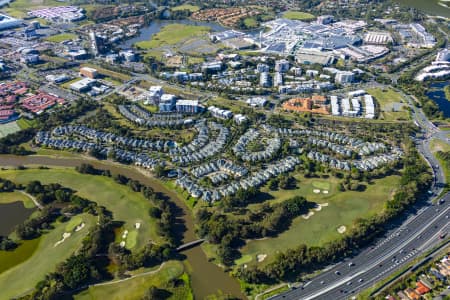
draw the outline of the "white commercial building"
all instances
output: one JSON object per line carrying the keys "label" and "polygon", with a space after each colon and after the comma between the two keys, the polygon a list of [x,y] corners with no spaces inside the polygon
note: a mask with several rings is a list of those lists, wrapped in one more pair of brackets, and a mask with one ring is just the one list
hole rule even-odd
{"label": "white commercial building", "polygon": [[335,80],[336,83],[344,84],[353,82],[354,80],[354,73],[350,71],[340,71],[336,73]]}
{"label": "white commercial building", "polygon": [[369,119],[373,119],[375,116],[375,108],[373,98],[371,95],[366,95],[364,96],[365,108],[365,118]]}
{"label": "white commercial building", "polygon": [[340,114],[340,110],[338,101],[338,97],[336,96],[332,96],[330,97],[331,103],[331,108],[333,117],[334,116],[339,116]]}
{"label": "white commercial building", "polygon": [[364,42],[368,44],[382,45],[386,45],[391,42],[393,42],[393,39],[390,33],[388,32],[367,32],[364,37]]}

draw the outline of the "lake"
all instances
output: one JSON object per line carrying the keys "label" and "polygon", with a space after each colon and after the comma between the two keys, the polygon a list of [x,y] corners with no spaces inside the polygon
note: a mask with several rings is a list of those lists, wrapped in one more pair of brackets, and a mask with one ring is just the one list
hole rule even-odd
{"label": "lake", "polygon": [[450,18],[450,2],[445,0],[394,0],[397,2],[406,6],[414,7],[421,10],[426,13],[429,14]]}
{"label": "lake", "polygon": [[450,118],[450,103],[449,99],[446,99],[446,97],[444,89],[447,85],[450,85],[450,81],[445,81],[447,82],[440,82],[431,84],[431,91],[425,94],[432,100],[437,103],[440,109],[444,113],[444,117],[449,118]]}
{"label": "lake", "polygon": [[[18,225],[22,223],[33,213],[34,209],[29,209],[25,208],[23,202],[19,201],[5,204],[0,204],[0,235],[5,236],[9,235],[14,229]],[[2,195],[0,192],[0,198]]]}

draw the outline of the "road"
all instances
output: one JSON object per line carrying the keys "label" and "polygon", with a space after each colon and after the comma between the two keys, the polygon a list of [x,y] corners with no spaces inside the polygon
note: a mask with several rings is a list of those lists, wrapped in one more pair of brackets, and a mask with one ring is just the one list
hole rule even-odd
{"label": "road", "polygon": [[434,180],[427,201],[416,211],[410,214],[399,227],[390,230],[371,247],[362,251],[350,259],[346,259],[339,263],[326,269],[322,273],[305,283],[301,287],[275,296],[269,299],[300,299],[304,300],[313,299],[348,299],[371,286],[384,279],[409,263],[416,258],[442,241],[439,236],[443,229],[450,227],[450,192],[443,196],[443,203],[433,204],[436,196],[442,193],[445,182],[445,177],[439,163],[430,151],[430,141],[435,138],[448,143],[447,135],[442,132],[428,120],[422,111],[414,106],[414,99],[408,95],[402,95],[407,99],[410,106],[413,110],[412,115],[413,119],[423,131],[423,137],[415,140],[418,150],[433,169]]}

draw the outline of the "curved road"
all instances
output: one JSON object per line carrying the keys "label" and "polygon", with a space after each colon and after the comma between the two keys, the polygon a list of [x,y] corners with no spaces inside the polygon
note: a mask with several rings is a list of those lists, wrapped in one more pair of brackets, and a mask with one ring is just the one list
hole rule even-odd
{"label": "curved road", "polygon": [[270,298],[279,300],[284,299],[300,299],[304,300],[315,299],[348,299],[387,277],[442,241],[439,234],[450,226],[450,192],[446,194],[438,204],[433,204],[432,200],[442,192],[445,181],[445,177],[439,163],[430,151],[430,140],[434,138],[439,139],[448,143],[447,137],[426,118],[422,111],[413,106],[413,100],[410,96],[404,95],[413,110],[412,115],[417,125],[422,129],[423,137],[415,140],[418,150],[432,167],[434,179],[432,187],[429,192],[428,200],[424,206],[414,213],[410,214],[398,228],[390,230],[370,248],[364,250],[354,257],[327,268],[324,272],[305,283],[301,287]]}

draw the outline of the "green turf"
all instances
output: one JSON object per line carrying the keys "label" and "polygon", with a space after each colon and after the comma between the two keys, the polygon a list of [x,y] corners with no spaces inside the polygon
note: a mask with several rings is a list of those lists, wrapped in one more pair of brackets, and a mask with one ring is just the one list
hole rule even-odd
{"label": "green turf", "polygon": [[174,11],[189,10],[191,12],[195,12],[201,9],[200,8],[200,7],[195,5],[185,4],[183,5],[181,5],[173,7],[171,10]]}
{"label": "green turf", "polygon": [[138,231],[136,230],[131,230],[130,232],[129,230],[126,240],[126,248],[131,249],[132,249],[136,246],[138,234]]}
{"label": "green turf", "polygon": [[34,252],[37,248],[40,242],[40,238],[32,240],[28,240],[21,242],[19,246],[13,251],[0,251],[0,275],[7,270],[23,262],[33,255]]}
{"label": "green turf", "polygon": [[59,43],[64,41],[77,39],[79,37],[75,34],[69,33],[61,33],[63,34],[59,34],[47,37],[44,39],[50,42],[52,42]]}
{"label": "green turf", "polygon": [[83,224],[83,218],[80,216],[73,216],[66,224],[65,231],[67,232],[71,232],[75,230],[77,226],[81,225],[82,222]]}
{"label": "green turf", "polygon": [[[275,238],[249,241],[240,251],[244,257],[251,256],[255,262],[257,254],[268,254],[266,260],[270,260],[276,252],[285,250],[296,246],[303,243],[312,246],[316,246],[341,236],[337,231],[338,226],[344,225],[350,227],[355,219],[361,217],[366,217],[382,210],[384,206],[385,201],[390,198],[399,181],[399,176],[389,176],[375,181],[375,184],[369,185],[365,192],[356,192],[352,191],[340,192],[337,189],[337,181],[334,179],[329,179],[330,188],[328,194],[315,194],[311,191],[314,189],[314,183],[318,183],[317,179],[310,179],[302,178],[298,185],[298,189],[285,191],[283,190],[269,192],[276,200],[269,200],[269,203],[280,202],[290,198],[296,195],[304,196],[309,200],[321,204],[326,203],[330,206],[323,207],[321,211],[310,210],[315,214],[306,220],[302,217],[298,217],[294,219],[290,228]],[[250,206],[249,210],[256,210],[260,204],[255,204]],[[265,187],[264,191],[269,191]]]}
{"label": "green turf", "polygon": [[313,181],[312,184],[312,186],[318,189],[325,190],[329,190],[331,187],[330,183],[326,181]]}
{"label": "green turf", "polygon": [[31,209],[30,208],[35,208],[34,202],[26,195],[22,193],[15,191],[13,192],[4,192],[0,193],[0,204],[3,204],[17,202],[19,201],[23,202],[25,208]]}
{"label": "green turf", "polygon": [[143,41],[136,43],[137,48],[146,49],[156,48],[161,46],[174,45],[176,44],[194,37],[198,37],[206,35],[210,30],[210,28],[205,26],[199,26],[179,24],[169,24],[162,28],[161,31],[153,36],[150,41]]}
{"label": "green turf", "polygon": [[[81,216],[86,224],[86,228],[78,232],[74,233],[61,244],[55,247],[55,243],[61,240],[62,236],[65,231],[66,223],[54,224],[55,228],[41,237],[37,247],[32,255],[27,260],[0,274],[0,289],[2,299],[8,299],[22,294],[33,288],[40,280],[44,279],[45,275],[55,270],[58,264],[66,259],[80,247],[82,239],[85,237],[89,230],[96,222],[96,218],[91,215],[85,214]],[[23,255],[26,256],[32,249],[28,251],[24,251]]]}
{"label": "green turf", "polygon": [[297,11],[288,11],[283,14],[283,17],[288,19],[295,20],[300,20],[304,21],[309,20],[314,20],[315,18],[315,16],[311,14],[305,12]]}
{"label": "green turf", "polygon": [[[182,263],[178,261],[170,261],[165,263],[161,270],[156,271],[151,274],[140,276],[124,281],[106,285],[94,286],[89,287],[88,289],[75,296],[75,300],[95,300],[99,299],[117,300],[121,299],[134,300],[142,299],[146,291],[152,286],[165,289],[172,293],[168,299],[176,300],[181,299],[185,300],[193,299],[188,277],[186,273],[184,273],[184,267]],[[185,282],[178,287],[174,288],[168,286],[168,282],[177,278]]]}
{"label": "green turf", "polygon": [[[380,109],[380,119],[388,121],[406,120],[410,120],[410,117],[405,100],[403,98],[399,93],[390,88],[383,89],[379,88],[375,88],[371,89],[367,89],[367,92],[374,97],[375,101],[378,102]],[[398,111],[393,111],[393,103],[403,103],[403,107]]]}
{"label": "green turf", "polygon": [[34,127],[36,124],[37,123],[36,120],[29,120],[24,118],[20,118],[20,119],[16,121],[17,124],[22,130],[25,129],[32,127]]}
{"label": "green turf", "polygon": [[4,137],[12,133],[14,133],[20,131],[21,129],[17,123],[18,122],[8,122],[10,123],[2,124],[0,126],[0,138]]}
{"label": "green turf", "polygon": [[76,190],[79,195],[95,202],[111,211],[115,220],[124,222],[124,228],[129,230],[135,227],[135,223],[141,223],[135,248],[140,249],[151,240],[157,242],[163,242],[162,237],[157,234],[155,220],[148,215],[149,208],[153,206],[142,194],[131,191],[129,187],[118,184],[111,178],[99,176],[80,174],[73,169],[59,168],[54,168],[46,170],[35,169],[21,170],[8,170],[0,171],[0,177],[7,178],[18,183],[26,183],[32,180],[39,180],[43,183],[59,183],[62,185]]}
{"label": "green turf", "polygon": [[245,18],[244,21],[243,21],[247,29],[248,28],[256,28],[258,26],[258,22],[255,17],[247,17],[249,18]]}

